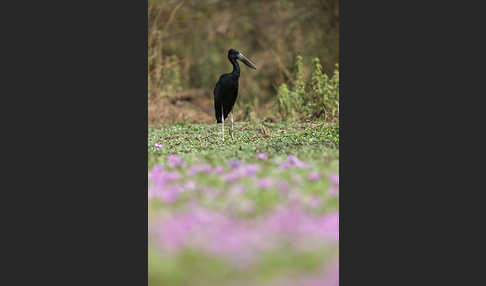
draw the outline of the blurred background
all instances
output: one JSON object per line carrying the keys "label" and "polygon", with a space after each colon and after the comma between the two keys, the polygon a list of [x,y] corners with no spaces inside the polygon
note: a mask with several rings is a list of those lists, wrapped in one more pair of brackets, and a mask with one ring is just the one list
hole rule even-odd
{"label": "blurred background", "polygon": [[220,74],[231,72],[232,67],[226,55],[230,47],[239,50],[256,64],[258,70],[252,70],[241,64],[241,73],[238,99],[234,109],[235,121],[306,121],[320,119],[337,122],[339,106],[339,76],[338,71],[339,49],[339,4],[338,0],[264,1],[234,0],[188,0],[184,1],[166,0],[149,0],[148,23],[148,91],[149,126],[164,122],[215,123],[212,93]]}

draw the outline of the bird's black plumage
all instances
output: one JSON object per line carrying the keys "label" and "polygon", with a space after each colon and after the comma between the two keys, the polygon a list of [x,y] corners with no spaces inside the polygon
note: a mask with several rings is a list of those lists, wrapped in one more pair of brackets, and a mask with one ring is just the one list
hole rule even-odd
{"label": "bird's black plumage", "polygon": [[214,100],[215,114],[217,123],[221,123],[223,119],[222,120],[222,115],[224,115],[224,119],[226,119],[228,115],[232,110],[237,98],[238,94],[239,79],[240,73],[240,68],[237,59],[241,60],[244,63],[251,68],[256,69],[255,65],[248,59],[238,51],[231,49],[228,52],[228,60],[232,63],[233,67],[233,72],[221,75],[214,89]]}

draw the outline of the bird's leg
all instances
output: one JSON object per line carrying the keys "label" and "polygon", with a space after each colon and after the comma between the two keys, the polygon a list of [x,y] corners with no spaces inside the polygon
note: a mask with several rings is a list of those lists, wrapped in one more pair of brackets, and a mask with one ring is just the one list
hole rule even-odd
{"label": "bird's leg", "polygon": [[230,128],[231,132],[231,136],[233,140],[234,139],[233,130],[233,114],[231,110],[230,114],[231,126],[231,130]]}
{"label": "bird's leg", "polygon": [[[224,142],[224,112],[223,112],[222,113],[222,138]],[[222,107],[222,112],[223,110],[223,109]]]}

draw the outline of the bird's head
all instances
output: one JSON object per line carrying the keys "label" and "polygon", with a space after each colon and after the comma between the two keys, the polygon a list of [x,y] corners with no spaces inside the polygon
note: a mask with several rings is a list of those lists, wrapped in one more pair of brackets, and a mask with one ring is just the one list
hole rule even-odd
{"label": "bird's head", "polygon": [[228,58],[231,60],[238,59],[244,63],[244,64],[253,69],[257,69],[256,68],[255,64],[251,61],[245,56],[240,52],[234,49],[230,49],[228,52]]}

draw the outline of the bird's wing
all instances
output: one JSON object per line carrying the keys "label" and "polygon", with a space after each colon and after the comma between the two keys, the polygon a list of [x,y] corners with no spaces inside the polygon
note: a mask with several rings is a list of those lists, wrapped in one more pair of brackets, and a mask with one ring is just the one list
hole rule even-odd
{"label": "bird's wing", "polygon": [[226,102],[223,103],[224,107],[224,117],[226,118],[231,111],[232,111],[237,99],[238,93],[238,84],[234,85],[236,86],[233,86],[231,95],[227,98]]}
{"label": "bird's wing", "polygon": [[221,103],[222,96],[222,92],[220,84],[220,82],[218,81],[215,87],[213,92],[214,96],[214,100],[215,116],[218,124],[222,122],[221,118],[222,112],[222,101]]}

